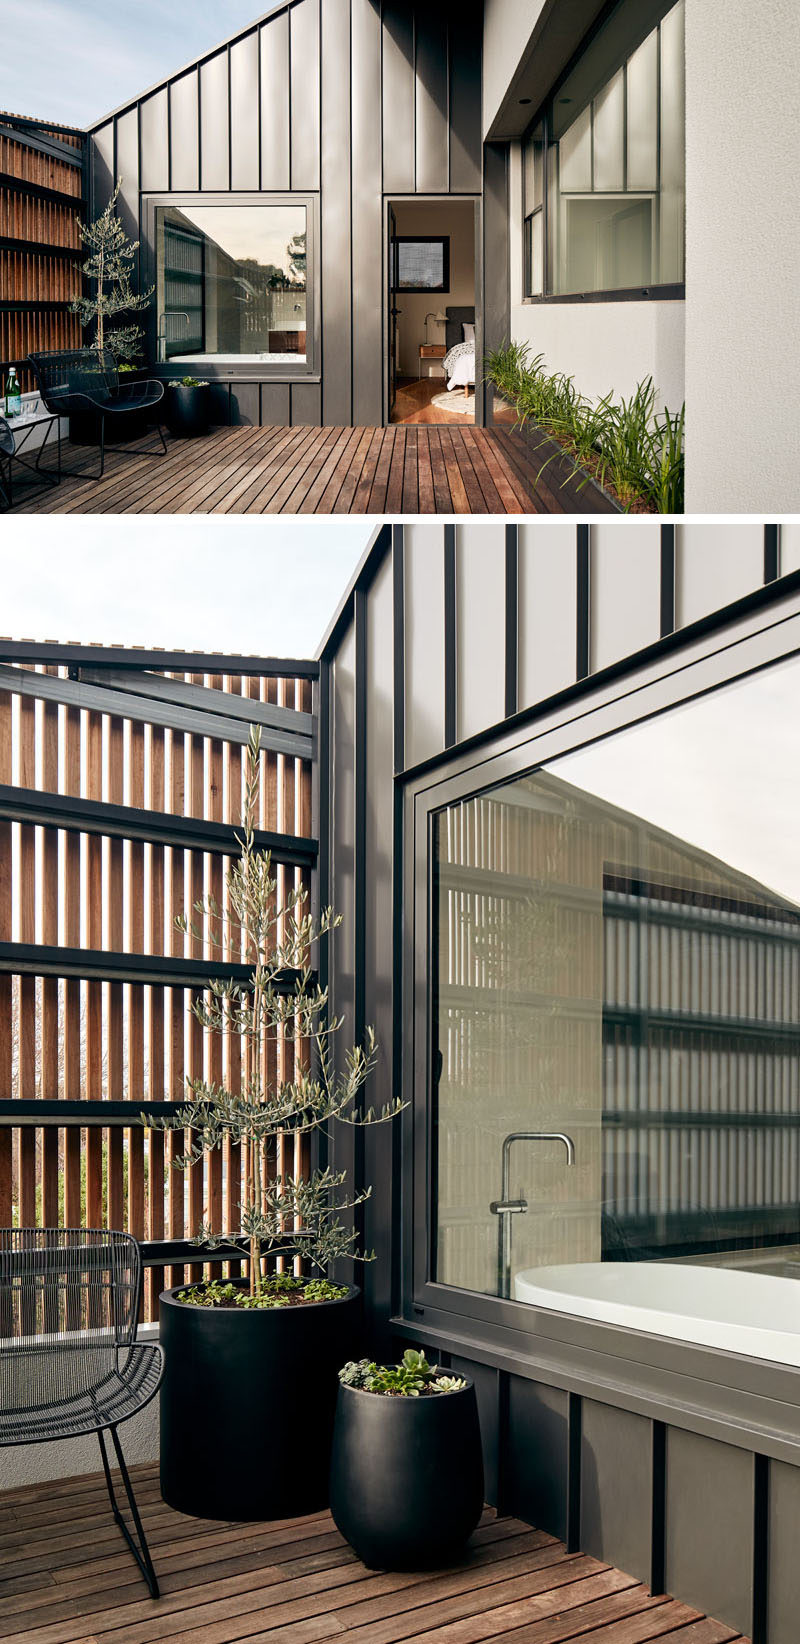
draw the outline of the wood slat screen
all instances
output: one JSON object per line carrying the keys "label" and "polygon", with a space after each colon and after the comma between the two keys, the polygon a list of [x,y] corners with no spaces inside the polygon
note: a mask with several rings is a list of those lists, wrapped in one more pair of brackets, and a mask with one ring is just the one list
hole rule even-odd
{"label": "wood slat screen", "polygon": [[[24,363],[30,351],[80,346],[84,338],[79,318],[66,305],[81,292],[81,244],[79,227],[84,181],[83,168],[26,145],[22,126],[18,138],[0,133],[0,389],[11,364],[16,365],[25,392],[35,386],[30,370]],[[86,139],[80,133],[36,126],[36,136],[82,153]],[[0,128],[13,126],[13,117],[0,114]]]}
{"label": "wood slat screen", "polygon": [[[189,1012],[192,990],[177,986],[0,973],[0,1099],[183,1101],[186,1077],[200,1073],[238,1085],[246,1071],[244,1048],[237,1040],[207,1036]],[[219,854],[0,819],[0,940],[107,951],[239,960],[240,954],[211,948],[207,926],[199,938],[185,937],[174,928],[174,916],[208,891],[224,906],[226,858]],[[185,1176],[168,1166],[184,1148],[184,1136],[116,1125],[79,1128],[48,1124],[0,1128],[0,1225],[110,1226],[128,1229],[140,1239],[191,1238],[205,1218],[214,1229],[237,1228],[243,1166],[238,1150],[212,1155]],[[245,752],[242,746],[0,690],[0,784],[239,825]],[[261,828],[312,837],[312,766],[310,760],[261,752]],[[311,713],[311,681],[189,673],[167,676]],[[310,886],[310,868],[279,866],[278,898],[297,882]],[[147,1274],[146,1317],[154,1317],[165,1274],[154,1268]],[[290,1073],[292,1050],[288,1045],[270,1049],[268,1072]],[[184,1268],[168,1270],[166,1277],[182,1283]],[[41,669],[66,677],[66,666]],[[287,1157],[273,1162],[296,1166],[301,1160]]]}

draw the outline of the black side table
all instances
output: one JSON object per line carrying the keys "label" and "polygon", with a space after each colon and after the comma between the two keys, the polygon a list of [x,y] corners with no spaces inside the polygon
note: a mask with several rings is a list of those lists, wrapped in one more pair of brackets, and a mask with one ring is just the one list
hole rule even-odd
{"label": "black side table", "polygon": [[[3,432],[11,437],[11,449],[7,448],[6,441],[0,441],[0,504],[8,508],[14,506],[14,464],[32,474],[41,487],[56,486],[61,482],[61,443],[60,420],[58,416],[41,409],[34,413],[11,419],[1,419],[4,423]],[[54,428],[57,451],[57,467],[55,473],[41,467],[41,462]],[[23,455],[35,428],[44,428],[44,437],[33,461],[33,453]],[[2,466],[4,459],[7,466],[7,485],[3,479]]]}

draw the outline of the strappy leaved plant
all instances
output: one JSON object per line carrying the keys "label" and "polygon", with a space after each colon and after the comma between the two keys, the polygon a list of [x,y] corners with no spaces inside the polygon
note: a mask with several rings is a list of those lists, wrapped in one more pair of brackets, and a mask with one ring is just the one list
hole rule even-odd
{"label": "strappy leaved plant", "polygon": [[[368,1187],[345,1193],[346,1172],[325,1167],[286,1175],[269,1166],[277,1154],[277,1139],[303,1137],[326,1129],[332,1121],[364,1126],[391,1119],[403,1104],[389,1103],[379,1112],[361,1109],[360,1095],[377,1059],[374,1032],[368,1027],[363,1045],[350,1046],[334,1063],[333,1042],[344,1021],[328,1013],[328,989],[320,986],[309,964],[312,948],[342,921],[328,908],[315,923],[305,910],[306,888],[293,887],[278,906],[270,854],[255,848],[259,793],[259,729],[250,727],[241,852],[228,870],[226,906],[207,895],[193,905],[194,919],[178,916],[176,928],[208,940],[227,955],[241,953],[252,969],[247,980],[212,980],[190,1008],[200,1025],[210,1033],[240,1039],[246,1050],[242,1091],[196,1077],[188,1080],[189,1101],[165,1119],[142,1114],[143,1122],[156,1128],[190,1132],[192,1145],[173,1164],[184,1172],[225,1143],[243,1145],[246,1167],[239,1228],[221,1233],[204,1224],[194,1242],[246,1256],[251,1298],[266,1298],[265,1260],[271,1256],[300,1257],[311,1267],[324,1271],[336,1258],[371,1259],[357,1249],[357,1234],[342,1218],[371,1195]],[[269,1079],[266,1070],[281,1045],[295,1048],[286,1076]]]}

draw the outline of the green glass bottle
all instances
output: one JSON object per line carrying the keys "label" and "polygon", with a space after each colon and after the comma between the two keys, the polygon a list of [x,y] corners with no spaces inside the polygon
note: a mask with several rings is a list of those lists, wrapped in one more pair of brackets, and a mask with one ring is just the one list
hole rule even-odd
{"label": "green glass bottle", "polygon": [[15,367],[11,367],[6,378],[5,393],[5,411],[8,418],[19,416],[22,410],[21,388]]}

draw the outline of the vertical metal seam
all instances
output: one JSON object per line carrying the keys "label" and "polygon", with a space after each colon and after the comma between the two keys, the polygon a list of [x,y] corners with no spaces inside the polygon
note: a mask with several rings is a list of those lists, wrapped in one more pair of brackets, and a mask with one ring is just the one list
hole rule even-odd
{"label": "vertical metal seam", "polygon": [[653,1419],[651,1426],[651,1536],[650,1559],[650,1590],[653,1595],[660,1595],[665,1591],[666,1583],[666,1423]]}
{"label": "vertical metal seam", "polygon": [[589,675],[590,669],[590,526],[579,523],[576,527],[576,670],[576,680],[584,679]]}
{"label": "vertical metal seam", "polygon": [[769,1557],[769,1500],[770,1462],[767,1456],[755,1452],[753,1459],[753,1550],[751,1644],[768,1644],[768,1579]]}
{"label": "vertical metal seam", "polygon": [[[362,587],[355,590],[353,601],[355,688],[353,746],[354,822],[354,974],[353,985],[354,1043],[363,1045],[366,1026],[366,838],[367,792],[367,596]],[[364,1129],[355,1125],[353,1132],[353,1186],[356,1193],[363,1187],[365,1155]],[[363,1248],[365,1225],[365,1211],[362,1203],[354,1209],[354,1224],[357,1234],[357,1248]]]}
{"label": "vertical metal seam", "polygon": [[[312,769],[312,819],[314,798],[316,793],[318,805],[317,831],[318,853],[315,874],[312,878],[312,907],[313,903],[313,888],[315,884],[319,911],[328,906],[330,899],[330,862],[332,805],[331,800],[331,694],[330,690],[331,664],[326,658],[321,658],[319,680],[317,688],[317,756],[315,765]],[[318,960],[320,986],[325,989],[330,982],[329,938],[320,944]],[[328,1137],[324,1131],[314,1133],[316,1150],[314,1161],[321,1169],[328,1163]]]}
{"label": "vertical metal seam", "polygon": [[777,579],[780,574],[780,525],[776,523],[764,523],[764,583],[767,584]]}
{"label": "vertical metal seam", "polygon": [[391,527],[391,542],[393,585],[393,655],[394,771],[396,775],[405,768],[405,557],[404,525],[398,524]]}
{"label": "vertical metal seam", "polygon": [[567,1502],[566,1547],[568,1553],[578,1552],[580,1548],[581,1490],[582,1396],[571,1391],[568,1395],[567,1454]]}
{"label": "vertical metal seam", "polygon": [[[404,799],[402,785],[395,779],[393,789],[392,901],[392,1037],[391,1058],[392,1080],[391,1099],[399,1099],[403,1086],[403,904],[404,890],[403,867],[404,832],[403,813]],[[394,739],[393,763],[395,778],[405,767],[405,545],[403,524],[391,527],[393,594],[393,687]],[[397,1311],[402,1302],[403,1266],[402,1256],[403,1234],[402,1132],[399,1125],[392,1124],[391,1170],[391,1289],[393,1309]]]}
{"label": "vertical metal seam", "polygon": [[498,1516],[503,1516],[511,1510],[508,1485],[508,1449],[510,1437],[510,1373],[501,1369],[497,1369],[497,1445],[496,1466],[497,1484],[495,1505]]}
{"label": "vertical metal seam", "polygon": [[457,714],[456,691],[457,672],[456,649],[456,528],[454,524],[444,525],[444,742],[446,748],[453,747],[457,738]]}
{"label": "vertical metal seam", "polygon": [[662,524],[660,528],[660,637],[665,637],[675,632],[676,580],[675,526],[671,524]]}
{"label": "vertical metal seam", "polygon": [[516,524],[506,524],[505,531],[505,716],[509,717],[516,713],[518,704],[518,541],[519,529]]}

